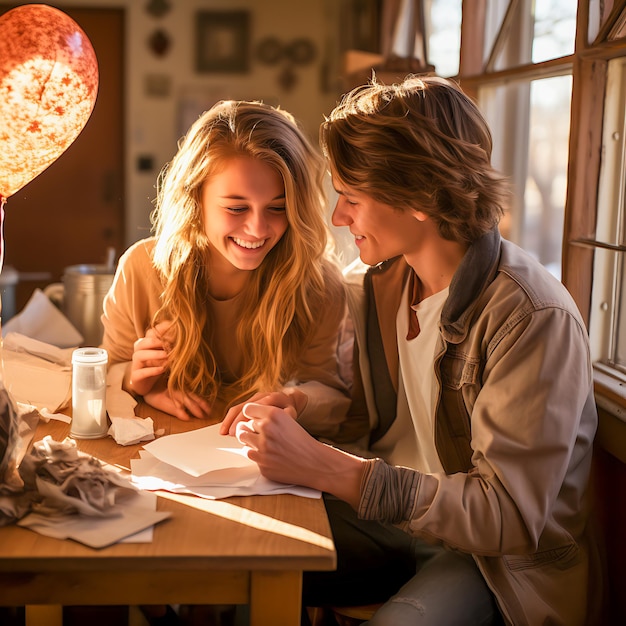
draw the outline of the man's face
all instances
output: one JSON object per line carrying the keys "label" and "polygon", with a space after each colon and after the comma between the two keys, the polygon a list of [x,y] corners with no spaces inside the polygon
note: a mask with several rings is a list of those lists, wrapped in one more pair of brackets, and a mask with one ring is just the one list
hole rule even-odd
{"label": "man's face", "polygon": [[398,209],[392,206],[378,201],[354,188],[347,186],[333,176],[333,185],[339,197],[331,218],[334,226],[347,226],[355,239],[355,243],[359,250],[361,260],[368,265],[374,265],[391,258],[402,255],[409,256],[419,249],[424,235],[417,212],[411,209]]}

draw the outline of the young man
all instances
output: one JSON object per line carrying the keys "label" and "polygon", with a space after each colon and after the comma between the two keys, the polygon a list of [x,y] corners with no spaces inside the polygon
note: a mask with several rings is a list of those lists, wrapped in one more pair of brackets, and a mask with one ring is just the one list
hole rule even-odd
{"label": "young man", "polygon": [[349,227],[368,270],[363,281],[351,279],[350,296],[358,350],[353,404],[365,398],[371,426],[369,449],[361,458],[312,439],[292,418],[296,412],[289,399],[276,393],[228,414],[223,431],[236,432],[267,478],[310,486],[329,494],[327,504],[338,553],[338,572],[305,578],[305,603],[372,602],[397,591],[369,623],[373,625],[432,624],[585,624],[590,615],[594,552],[588,532],[587,486],[597,421],[587,330],[567,290],[530,256],[500,236],[498,225],[507,195],[504,180],[491,166],[491,133],[476,106],[455,84],[442,78],[409,78],[397,86],[367,85],[347,95],[321,127],[321,140],[339,196],[332,223]]}

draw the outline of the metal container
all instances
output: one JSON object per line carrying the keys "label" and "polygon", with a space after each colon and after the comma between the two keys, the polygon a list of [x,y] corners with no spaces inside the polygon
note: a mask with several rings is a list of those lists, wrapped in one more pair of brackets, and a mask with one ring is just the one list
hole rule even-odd
{"label": "metal container", "polygon": [[0,318],[2,322],[6,322],[16,314],[16,287],[19,281],[19,273],[13,268],[9,266],[4,266],[1,271],[0,276],[0,293],[1,301]]}
{"label": "metal container", "polygon": [[69,320],[83,336],[82,346],[99,346],[102,341],[104,329],[101,320],[103,312],[103,300],[112,284],[114,276],[114,268],[108,265],[82,264],[65,267],[62,283],[56,283],[47,287],[44,292],[63,312]]}

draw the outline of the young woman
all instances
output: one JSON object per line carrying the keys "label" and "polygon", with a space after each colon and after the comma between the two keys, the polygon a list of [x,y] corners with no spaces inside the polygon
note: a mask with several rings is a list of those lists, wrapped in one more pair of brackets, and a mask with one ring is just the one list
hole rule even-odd
{"label": "young woman", "polygon": [[111,363],[128,362],[124,387],[155,407],[183,419],[221,417],[227,404],[270,391],[277,391],[296,409],[298,421],[313,435],[333,438],[338,433],[349,402],[346,386],[338,372],[337,342],[344,318],[345,300],[340,273],[330,256],[325,218],[324,161],[288,113],[259,102],[222,101],[203,114],[191,127],[174,158],[160,176],[156,206],[152,216],[154,236],[133,244],[120,259],[113,285],[104,302],[104,346],[108,351]]}

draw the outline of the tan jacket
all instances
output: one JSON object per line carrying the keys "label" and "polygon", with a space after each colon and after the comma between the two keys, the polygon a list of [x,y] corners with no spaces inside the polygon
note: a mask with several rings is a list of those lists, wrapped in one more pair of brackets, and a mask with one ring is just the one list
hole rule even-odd
{"label": "tan jacket", "polygon": [[[591,602],[588,591],[595,551],[587,536],[587,490],[593,442],[597,423],[587,331],[574,303],[564,287],[526,253],[493,231],[470,247],[455,275],[442,313],[440,347],[434,366],[441,387],[435,418],[435,443],[446,474],[417,474],[417,490],[400,525],[414,535],[473,555],[507,622],[516,625],[561,624],[569,626],[586,623]],[[372,360],[368,352],[376,342],[375,331],[364,339],[369,311],[360,279],[347,276],[351,286],[349,297],[360,354],[360,370],[374,438],[385,433],[380,418],[395,412],[394,395],[384,384],[385,377],[397,392],[398,358],[395,319],[409,268],[401,257],[371,269],[371,297],[375,303],[377,322],[372,328],[379,327],[385,359]],[[367,518],[368,504],[362,499],[359,513]],[[398,504],[406,501],[406,494],[395,493]],[[370,492],[378,487],[365,485]]]}

